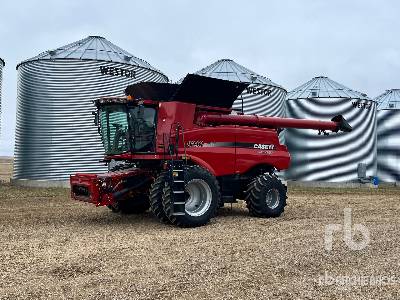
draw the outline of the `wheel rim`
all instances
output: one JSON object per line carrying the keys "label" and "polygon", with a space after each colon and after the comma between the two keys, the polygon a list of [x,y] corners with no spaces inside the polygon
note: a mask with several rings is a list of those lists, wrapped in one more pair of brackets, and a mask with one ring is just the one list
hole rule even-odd
{"label": "wheel rim", "polygon": [[202,179],[192,179],[186,184],[185,188],[186,194],[187,200],[186,198],[185,209],[187,214],[191,216],[197,217],[202,215],[207,212],[210,207],[212,200],[212,194],[210,186]]}
{"label": "wheel rim", "polygon": [[280,200],[279,193],[277,189],[270,189],[267,194],[266,197],[266,202],[267,206],[271,209],[274,209],[278,207]]}

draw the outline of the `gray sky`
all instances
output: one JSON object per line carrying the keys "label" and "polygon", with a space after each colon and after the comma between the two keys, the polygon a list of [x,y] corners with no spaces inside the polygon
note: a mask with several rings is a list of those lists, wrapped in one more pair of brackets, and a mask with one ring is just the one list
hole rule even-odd
{"label": "gray sky", "polygon": [[0,155],[13,155],[17,82],[16,64],[45,51],[83,38],[89,35],[100,35],[136,56],[146,60],[175,81],[187,73],[195,71],[221,58],[230,58],[290,90],[318,75],[325,75],[336,81],[374,97],[390,88],[400,88],[400,40],[398,36],[400,28],[400,1],[342,1],[295,0],[265,1],[206,0],[190,1],[176,0],[108,1],[48,0],[34,1],[2,0],[0,4],[0,57],[7,61],[3,76],[2,123],[0,142]]}

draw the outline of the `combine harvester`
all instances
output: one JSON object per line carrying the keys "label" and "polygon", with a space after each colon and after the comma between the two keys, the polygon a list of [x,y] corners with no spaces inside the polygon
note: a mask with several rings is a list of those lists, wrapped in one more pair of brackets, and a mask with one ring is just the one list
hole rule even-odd
{"label": "combine harvester", "polygon": [[274,174],[276,170],[284,170],[289,167],[290,157],[287,148],[279,143],[278,134],[283,128],[303,128],[319,130],[319,134],[328,134],[327,131],[338,132],[348,132],[353,130],[342,116],[336,116],[330,121],[306,120],[238,114],[232,111],[232,104],[248,84],[227,81],[188,74],[181,84],[156,83],[146,82],[129,86],[126,90],[127,97],[104,97],[96,101],[95,121],[105,148],[104,163],[117,162],[106,174],[75,174],[70,177],[72,199],[93,203],[97,206],[107,206],[115,212],[130,213],[142,213],[149,208],[160,221],[183,227],[195,227],[205,225],[225,203],[232,203],[244,198],[251,214],[258,217],[279,217],[284,210],[287,196],[287,186]]}

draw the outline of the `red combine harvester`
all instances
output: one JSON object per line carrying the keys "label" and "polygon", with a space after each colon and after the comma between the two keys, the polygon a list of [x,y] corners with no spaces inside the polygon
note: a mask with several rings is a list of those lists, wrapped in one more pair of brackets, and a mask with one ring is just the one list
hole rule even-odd
{"label": "red combine harvester", "polygon": [[114,166],[106,174],[75,174],[70,177],[72,199],[93,203],[97,206],[107,206],[115,212],[130,213],[142,213],[149,208],[160,221],[183,227],[194,227],[206,224],[225,203],[232,203],[244,198],[251,214],[258,217],[278,217],[285,209],[288,188],[275,176],[275,170],[284,170],[289,167],[290,157],[287,148],[279,143],[278,135],[282,128],[306,128],[319,130],[319,134],[328,132],[348,132],[353,130],[342,116],[336,116],[330,121],[305,120],[240,114],[233,112],[231,108],[234,101],[248,85],[189,74],[180,85],[148,82],[127,86],[125,98],[101,98],[95,102],[97,109],[95,117],[105,150],[105,162],[113,162]]}

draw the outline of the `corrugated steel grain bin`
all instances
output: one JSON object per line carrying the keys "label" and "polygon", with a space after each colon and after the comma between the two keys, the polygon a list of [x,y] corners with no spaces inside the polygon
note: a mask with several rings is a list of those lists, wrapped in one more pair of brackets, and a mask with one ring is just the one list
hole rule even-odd
{"label": "corrugated steel grain bin", "polygon": [[104,150],[93,117],[94,106],[92,101],[101,96],[123,96],[125,87],[131,84],[142,81],[168,82],[168,78],[162,73],[145,61],[135,57],[126,51],[113,44],[104,38],[96,36],[90,36],[81,40],[53,50],[47,51],[35,57],[22,62],[17,66],[18,76],[16,137],[15,144],[14,182],[21,180],[67,180],[70,174],[78,172],[100,172],[108,170],[104,163],[99,162],[103,157]]}
{"label": "corrugated steel grain bin", "polygon": [[357,181],[357,168],[359,163],[365,163],[367,167],[367,176],[376,176],[376,102],[370,99],[364,94],[348,88],[326,77],[317,77],[288,93],[286,103],[287,116],[293,118],[307,118],[325,120],[329,120],[336,115],[342,114],[353,128],[351,133],[332,133],[328,136],[318,135],[316,131],[299,129],[285,129],[285,136],[286,144],[290,151],[292,159],[291,167],[285,172],[287,180],[312,181],[341,182]]}
{"label": "corrugated steel grain bin", "polygon": [[378,161],[377,166],[379,179],[384,182],[400,182],[400,89],[391,89],[374,99],[378,102],[377,123],[377,145]]}

